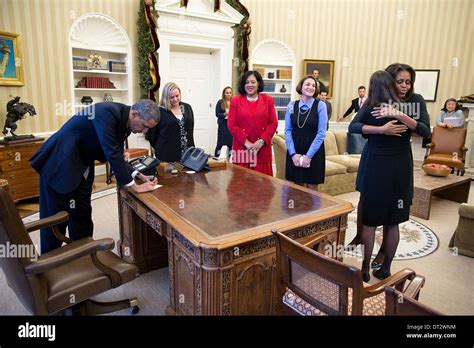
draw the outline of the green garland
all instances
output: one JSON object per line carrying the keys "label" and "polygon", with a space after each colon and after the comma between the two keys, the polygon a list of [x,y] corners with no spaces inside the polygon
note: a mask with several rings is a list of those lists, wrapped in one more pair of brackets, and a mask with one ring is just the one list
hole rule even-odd
{"label": "green garland", "polygon": [[[227,3],[244,16],[244,17],[239,24],[235,26],[236,36],[235,58],[239,59],[239,64],[237,67],[237,71],[239,78],[244,72],[245,62],[241,61],[242,53],[242,43],[245,29],[244,26],[249,18],[243,13],[240,7],[235,0],[226,0]],[[250,39],[249,37],[248,43],[250,43]]]}
{"label": "green garland", "polygon": [[[138,56],[137,60],[138,64],[138,70],[140,93],[140,99],[148,99],[148,91],[153,86],[153,82],[149,72],[150,68],[148,58],[148,53],[153,51],[153,44],[148,25],[144,15],[145,11],[145,5],[143,0],[138,0],[140,3],[140,8],[138,13],[137,28],[137,46]],[[156,15],[156,11],[154,9],[154,2],[153,0],[152,10],[154,15]]]}

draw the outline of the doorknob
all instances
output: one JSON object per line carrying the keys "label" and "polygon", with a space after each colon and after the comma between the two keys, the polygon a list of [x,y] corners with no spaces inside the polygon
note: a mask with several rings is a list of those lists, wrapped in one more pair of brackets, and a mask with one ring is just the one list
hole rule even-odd
{"label": "doorknob", "polygon": [[209,107],[211,108],[212,107],[212,103],[209,103]]}

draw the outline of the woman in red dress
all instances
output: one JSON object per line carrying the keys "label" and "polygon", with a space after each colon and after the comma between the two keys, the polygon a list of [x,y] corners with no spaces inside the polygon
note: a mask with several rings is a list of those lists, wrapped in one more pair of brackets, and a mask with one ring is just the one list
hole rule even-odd
{"label": "woman in red dress", "polygon": [[239,94],[231,100],[228,121],[228,127],[233,136],[232,153],[232,163],[269,175],[273,177],[272,164],[272,153],[271,140],[276,131],[278,124],[273,98],[270,96],[262,93],[264,84],[260,73],[256,71],[247,71],[242,77],[238,89]]}

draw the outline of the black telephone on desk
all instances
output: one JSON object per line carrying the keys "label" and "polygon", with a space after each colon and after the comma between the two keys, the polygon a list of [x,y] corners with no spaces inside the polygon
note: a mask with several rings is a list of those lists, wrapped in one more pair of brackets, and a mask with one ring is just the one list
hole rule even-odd
{"label": "black telephone on desk", "polygon": [[151,176],[156,174],[157,166],[159,165],[160,161],[157,159],[153,157],[147,156],[143,156],[136,159],[130,161],[129,164],[134,168],[132,169],[136,170],[145,175]]}
{"label": "black telephone on desk", "polygon": [[209,155],[205,153],[205,151],[200,148],[190,147],[185,152],[182,157],[181,162],[184,166],[189,168],[197,172],[200,171],[206,167]]}

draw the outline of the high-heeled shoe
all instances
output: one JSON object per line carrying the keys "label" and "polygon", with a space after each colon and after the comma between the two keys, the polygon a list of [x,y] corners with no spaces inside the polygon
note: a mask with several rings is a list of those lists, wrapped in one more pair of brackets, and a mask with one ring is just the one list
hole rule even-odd
{"label": "high-heeled shoe", "polygon": [[380,280],[383,280],[391,276],[391,273],[389,272],[382,271],[380,267],[379,269],[374,270],[372,273],[374,276]]}

